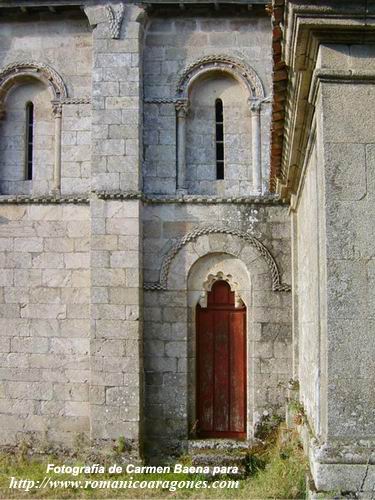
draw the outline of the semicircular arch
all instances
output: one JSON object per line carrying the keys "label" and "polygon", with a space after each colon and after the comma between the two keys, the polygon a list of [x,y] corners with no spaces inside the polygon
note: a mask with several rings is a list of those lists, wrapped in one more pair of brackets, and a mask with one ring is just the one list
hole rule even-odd
{"label": "semicircular arch", "polygon": [[202,58],[189,65],[182,73],[177,85],[177,94],[180,99],[188,99],[190,89],[196,80],[212,72],[220,72],[228,74],[244,85],[248,92],[251,99],[264,99],[265,96],[264,89],[261,79],[253,68],[244,62],[230,56],[220,55],[211,55]]}
{"label": "semicircular arch", "polygon": [[33,78],[42,82],[50,89],[52,96],[52,100],[59,101],[62,99],[67,97],[67,90],[62,78],[52,67],[44,63],[21,61],[19,62],[11,63],[0,70],[0,108],[3,109],[6,96],[9,91],[13,86],[26,79]]}
{"label": "semicircular arch", "polygon": [[[144,288],[147,290],[167,290],[168,288],[170,275],[173,274],[174,284],[174,288],[179,289],[186,288],[186,283],[189,270],[192,265],[203,255],[214,252],[222,252],[231,254],[242,259],[249,268],[254,267],[251,265],[259,256],[270,274],[273,291],[290,291],[290,285],[283,283],[281,277],[278,267],[275,260],[269,250],[256,238],[248,233],[236,229],[221,227],[207,226],[197,228],[188,233],[176,242],[165,256],[162,263],[160,274],[159,281],[154,283],[145,283]],[[185,252],[184,259],[184,269],[181,274],[176,270],[171,272],[172,264],[183,249],[194,242],[196,247],[200,243],[200,250],[194,250],[190,252]],[[230,240],[226,238],[219,242],[215,250],[213,242],[209,240],[210,235],[217,235],[231,236]]]}

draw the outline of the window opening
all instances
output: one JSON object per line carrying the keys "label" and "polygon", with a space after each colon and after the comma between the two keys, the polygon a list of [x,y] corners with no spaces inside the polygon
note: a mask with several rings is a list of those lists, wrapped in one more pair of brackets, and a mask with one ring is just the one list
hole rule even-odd
{"label": "window opening", "polygon": [[33,170],[33,143],[34,121],[34,106],[32,102],[28,102],[26,105],[26,162],[25,160],[26,166],[26,180],[32,180]]}
{"label": "window opening", "polygon": [[224,178],[224,128],[223,107],[223,103],[221,99],[216,99],[215,105],[216,127],[216,179],[220,180]]}

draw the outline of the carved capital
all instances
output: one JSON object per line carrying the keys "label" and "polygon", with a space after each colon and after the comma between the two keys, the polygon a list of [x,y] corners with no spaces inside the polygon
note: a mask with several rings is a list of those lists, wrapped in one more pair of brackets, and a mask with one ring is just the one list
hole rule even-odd
{"label": "carved capital", "polygon": [[262,101],[258,99],[249,98],[248,100],[248,104],[251,112],[254,113],[260,113]]}
{"label": "carved capital", "polygon": [[52,101],[52,112],[54,117],[57,118],[61,117],[62,115],[62,103],[59,101]]}
{"label": "carved capital", "polygon": [[184,100],[180,100],[175,103],[176,113],[177,111],[177,116],[180,118],[186,118],[187,115],[189,111],[189,105],[188,101]]}

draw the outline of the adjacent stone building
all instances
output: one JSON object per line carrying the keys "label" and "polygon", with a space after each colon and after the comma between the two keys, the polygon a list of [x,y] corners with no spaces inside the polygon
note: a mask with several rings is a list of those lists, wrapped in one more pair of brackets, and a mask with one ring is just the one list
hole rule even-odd
{"label": "adjacent stone building", "polygon": [[288,387],[298,387],[307,422],[301,429],[310,459],[312,476],[318,490],[371,491],[374,487],[374,351],[372,287],[372,115],[372,27],[367,2],[325,2],[324,7],[277,0],[266,9],[265,0],[113,2],[80,0],[2,2],[0,10],[0,379],[0,443],[13,444],[29,438],[69,447],[83,437],[105,446],[124,436],[135,457],[180,454],[189,439],[200,437],[250,439],[264,415],[284,415]]}

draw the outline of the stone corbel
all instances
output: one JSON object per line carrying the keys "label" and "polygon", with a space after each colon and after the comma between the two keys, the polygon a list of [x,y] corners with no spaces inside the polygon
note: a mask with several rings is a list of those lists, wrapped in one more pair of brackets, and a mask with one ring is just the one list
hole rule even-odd
{"label": "stone corbel", "polygon": [[255,192],[261,194],[262,192],[262,176],[261,153],[261,117],[260,119],[261,106],[262,100],[255,98],[251,98],[248,100],[251,113],[252,135],[252,153],[253,175],[253,188]]}
{"label": "stone corbel", "polygon": [[106,12],[110,28],[110,34],[112,39],[116,39],[120,38],[120,33],[123,20],[125,11],[124,3],[121,2],[116,8],[110,5],[106,5]]}
{"label": "stone corbel", "polygon": [[186,119],[189,109],[189,105],[187,100],[180,100],[175,103],[176,112],[177,130],[177,192],[184,195],[187,191],[186,182]]}

